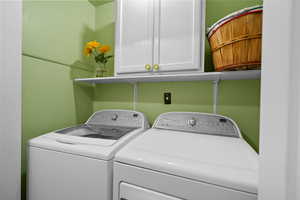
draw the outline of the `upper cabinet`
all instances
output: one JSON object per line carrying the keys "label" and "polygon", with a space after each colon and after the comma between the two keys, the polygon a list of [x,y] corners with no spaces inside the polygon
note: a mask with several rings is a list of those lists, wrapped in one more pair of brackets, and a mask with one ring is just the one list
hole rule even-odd
{"label": "upper cabinet", "polygon": [[115,59],[115,71],[116,75],[136,74],[160,74],[177,73],[197,71],[203,71],[204,56],[204,39],[205,35],[204,16],[205,9],[204,0],[117,0],[116,46]]}

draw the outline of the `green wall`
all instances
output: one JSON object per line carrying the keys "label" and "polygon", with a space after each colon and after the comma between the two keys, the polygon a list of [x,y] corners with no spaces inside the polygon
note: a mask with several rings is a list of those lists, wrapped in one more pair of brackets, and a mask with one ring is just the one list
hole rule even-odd
{"label": "green wall", "polygon": [[[111,45],[112,49],[110,52],[112,55],[114,51],[114,43],[115,31],[114,14],[113,9],[114,11],[114,4],[113,2],[109,2],[95,7],[96,12],[95,13],[95,39],[99,41],[103,44]],[[114,59],[111,59],[107,64],[108,72],[110,76],[113,76],[114,72]]]}
{"label": "green wall", "polygon": [[[23,136],[22,157],[23,199],[25,199],[26,145],[29,139],[56,129],[84,122],[92,112],[102,109],[132,109],[133,87],[129,84],[106,84],[93,87],[85,85],[74,84],[72,80],[77,77],[91,77],[94,63],[82,55],[82,49],[85,42],[96,39],[102,43],[114,46],[114,32],[113,3],[99,4],[95,7],[86,0],[67,1],[31,0],[24,0],[23,45]],[[198,82],[148,83],[142,83],[138,85],[139,90],[137,110],[145,112],[151,123],[161,113],[169,111],[189,111],[212,112],[212,85],[210,81]],[[219,113],[233,118],[239,125],[246,139],[258,151],[259,114],[260,80],[246,80],[244,81],[222,81],[220,85]],[[207,14],[206,23],[208,27],[220,18],[233,11],[249,6],[260,4],[259,0],[207,0]],[[207,43],[205,61],[207,71],[212,71],[211,57],[208,44]],[[163,95],[165,91],[172,92],[172,105],[163,105]],[[110,75],[113,75],[113,60],[108,63]]]}
{"label": "green wall", "polygon": [[92,112],[93,91],[91,87],[73,84],[73,78],[78,77],[86,77],[92,75],[90,64],[82,55],[82,50],[84,43],[94,38],[95,10],[93,6],[86,0],[76,1],[59,1],[36,0],[33,1],[25,0],[23,6],[23,73],[23,101],[22,135],[23,139],[22,150],[22,199],[25,199],[26,162],[27,144],[28,140],[32,138],[51,131],[57,129],[84,122]]}
{"label": "green wall", "polygon": [[[208,81],[206,82],[154,83],[139,83],[139,90],[137,110],[144,112],[148,117],[151,122],[161,113],[169,111],[189,111],[212,112],[212,83]],[[220,85],[219,102],[219,113],[233,118],[239,125],[244,136],[251,145],[258,151],[259,135],[259,117],[260,81],[256,80],[240,80],[236,81],[222,81]],[[132,109],[132,98],[133,94],[132,86],[128,84],[112,84],[108,85],[96,85],[94,92],[93,111],[107,108]],[[246,7],[261,4],[261,0],[207,0],[206,5],[206,27],[208,27],[221,18],[230,13]],[[111,45],[114,45],[114,16],[113,11],[114,7],[114,3],[107,3],[96,7],[96,19],[97,39]],[[205,66],[206,71],[213,71],[213,66],[211,57],[210,48],[206,40]],[[163,105],[163,93],[167,91],[172,93],[172,105]],[[113,62],[109,63],[110,73],[113,74]]]}

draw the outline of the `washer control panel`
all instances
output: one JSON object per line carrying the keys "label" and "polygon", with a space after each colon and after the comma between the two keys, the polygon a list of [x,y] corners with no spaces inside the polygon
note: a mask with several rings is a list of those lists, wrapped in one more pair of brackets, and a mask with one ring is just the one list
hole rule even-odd
{"label": "washer control panel", "polygon": [[199,113],[177,112],[172,113],[166,113],[159,116],[154,125],[153,128],[171,130],[196,133],[203,134],[218,135],[222,136],[235,137],[239,138],[240,136],[238,126],[237,128],[234,122],[230,119],[226,117],[218,115],[203,113]]}
{"label": "washer control panel", "polygon": [[148,122],[144,114],[139,112],[128,110],[102,110],[104,111],[99,111],[93,114],[90,118],[86,123],[87,124],[101,125],[114,126],[129,127],[144,128],[148,128]]}

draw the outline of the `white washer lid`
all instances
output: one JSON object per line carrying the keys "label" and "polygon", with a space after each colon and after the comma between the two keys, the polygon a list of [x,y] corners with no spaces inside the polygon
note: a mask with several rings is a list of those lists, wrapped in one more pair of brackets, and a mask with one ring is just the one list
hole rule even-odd
{"label": "white washer lid", "polygon": [[123,137],[116,141],[116,140],[97,139],[91,138],[82,138],[75,136],[67,136],[59,134],[52,132],[38,137],[30,140],[29,143],[30,148],[32,147],[66,153],[87,157],[108,161],[113,159],[116,152],[125,145],[132,139],[143,132],[145,130],[141,128],[129,133]]}
{"label": "white washer lid", "polygon": [[149,127],[148,122],[144,114],[139,112],[128,110],[102,110],[93,114],[85,124],[85,126],[100,125],[95,128],[96,129],[102,126],[104,129],[100,132],[92,130],[91,133],[108,135],[113,133],[108,132],[104,134],[105,130],[112,131],[109,129],[105,129],[104,127],[113,127],[120,128],[120,126],[128,128],[127,133],[117,139],[108,139],[88,137],[81,137],[87,135],[90,131],[81,130],[80,126],[76,128],[69,128],[46,134],[30,140],[28,145],[31,147],[41,148],[56,151],[104,160],[110,160],[114,158],[115,153],[133,138]]}
{"label": "white washer lid", "polygon": [[228,137],[193,133],[156,129],[154,128],[147,131],[123,148],[115,157],[116,161],[127,164],[162,172],[182,177],[204,182],[221,186],[245,192],[257,194],[258,174],[258,154],[241,138]]}

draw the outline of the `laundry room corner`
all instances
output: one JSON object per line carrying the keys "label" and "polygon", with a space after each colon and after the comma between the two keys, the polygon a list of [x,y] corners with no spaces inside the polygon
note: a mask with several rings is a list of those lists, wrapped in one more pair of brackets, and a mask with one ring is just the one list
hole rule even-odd
{"label": "laundry room corner", "polygon": [[[82,50],[86,42],[96,40],[111,47],[111,52],[114,52],[115,42],[115,3],[111,1],[95,1],[91,0],[69,1],[23,0],[23,18],[22,81],[22,189],[22,200],[26,199],[27,146],[30,139],[51,131],[83,123],[95,112],[104,109],[133,109],[145,113],[151,124],[155,121],[156,117],[165,112],[177,111],[194,112],[203,112],[212,113],[214,109],[213,100],[213,86],[212,81],[142,83],[125,83],[103,84],[81,84],[74,82],[75,78],[93,77],[94,73],[94,64],[89,57],[84,56]],[[259,151],[259,122],[260,100],[260,80],[222,80],[219,85],[218,104],[218,114],[224,115],[234,119],[238,123],[244,137],[257,152]],[[206,27],[210,26],[219,19],[237,10],[247,7],[261,4],[261,0],[225,0],[206,0]],[[213,71],[212,57],[207,39],[205,39],[205,71],[209,72]],[[108,76],[114,76],[114,58],[107,62]],[[167,92],[172,94],[172,103],[167,105],[163,101],[163,95]],[[134,94],[135,85],[139,93],[135,98]]]}
{"label": "laundry room corner", "polygon": [[26,191],[27,145],[30,139],[53,130],[82,123],[92,114],[92,106],[93,90],[90,86],[74,84],[73,81],[74,78],[90,76],[92,72],[88,65],[82,63],[87,62],[83,56],[81,50],[85,42],[94,38],[94,7],[87,1],[71,1],[58,3],[54,1],[37,1],[25,0],[23,3],[23,30],[22,69],[22,150],[22,199],[25,199]]}
{"label": "laundry room corner", "polygon": [[[182,82],[162,83],[138,83],[138,95],[137,110],[145,112],[151,124],[159,114],[170,111],[186,111],[209,112],[213,112],[212,85],[210,81],[202,81],[200,82],[194,82],[186,83]],[[238,122],[242,131],[243,135],[255,150],[259,152],[259,132],[260,88],[260,80],[226,80],[220,82],[219,103],[219,113],[233,118]],[[93,110],[96,111],[101,109],[114,108],[124,109],[133,108],[133,86],[130,84],[97,84],[94,89]],[[224,0],[206,0],[206,27],[209,27],[219,19],[235,11],[243,8],[261,4],[261,0],[246,0],[242,1],[236,0],[227,0],[224,4]],[[114,10],[115,10],[114,3],[109,2],[97,6],[96,18],[97,30],[101,30],[97,37],[99,40],[114,46],[114,29],[112,25],[115,19]],[[206,38],[205,53],[205,71],[213,71],[213,66],[209,43]],[[173,97],[173,101],[171,105],[165,105],[163,102],[163,92],[171,92]],[[113,74],[113,62],[109,62],[109,68],[110,74]]]}
{"label": "laundry room corner", "polygon": [[299,77],[300,27],[300,0],[63,0],[0,0],[0,184],[0,200],[300,200],[300,81]]}

